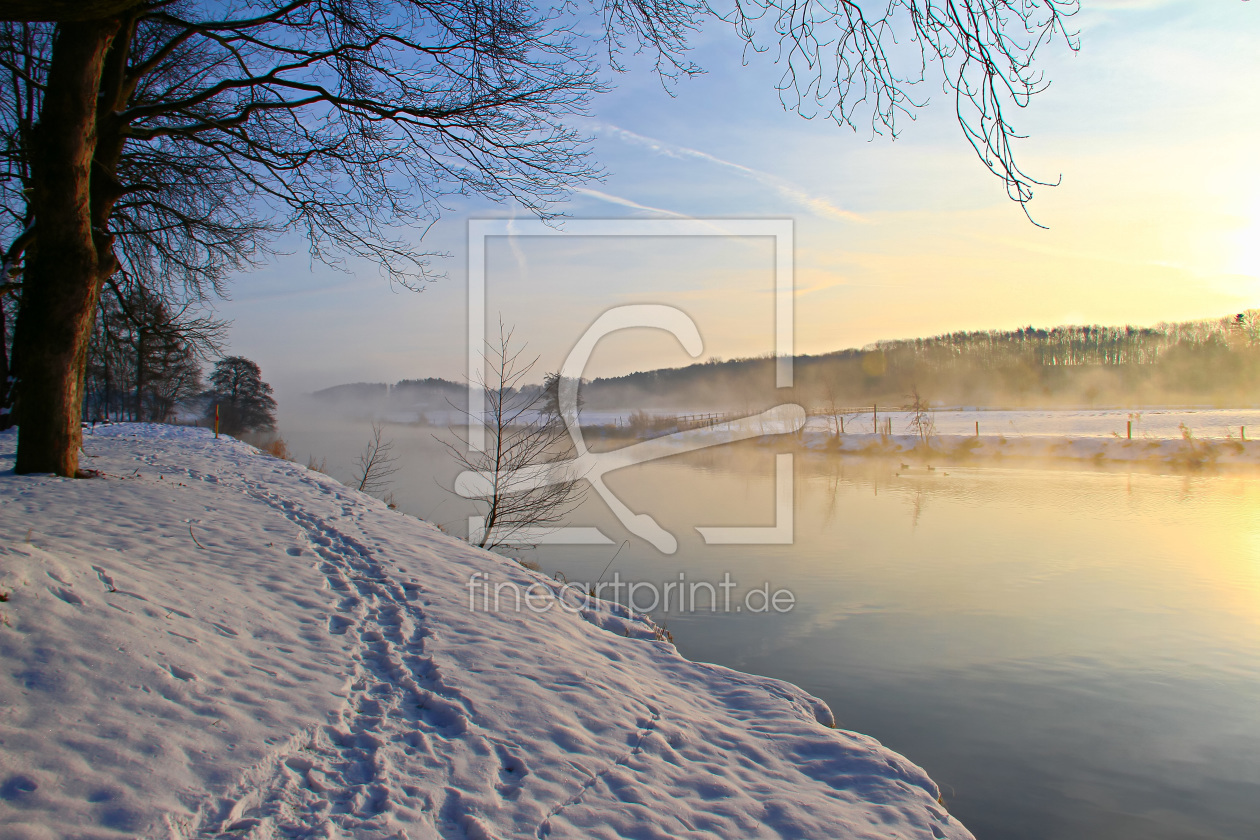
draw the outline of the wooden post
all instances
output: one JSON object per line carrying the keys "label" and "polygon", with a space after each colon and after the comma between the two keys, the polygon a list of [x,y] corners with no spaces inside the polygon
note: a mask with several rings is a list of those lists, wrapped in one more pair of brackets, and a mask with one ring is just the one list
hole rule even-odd
{"label": "wooden post", "polygon": [[1245,426],[1240,426],[1240,436],[1241,440],[1245,442],[1246,438],[1245,437]]}
{"label": "wooden post", "polygon": [[844,425],[844,417],[840,415],[839,420],[840,430],[840,434],[845,434]]}
{"label": "wooden post", "polygon": [[975,437],[979,438],[979,424],[977,420],[975,423]]}
{"label": "wooden post", "polygon": [[1127,423],[1126,439],[1131,441],[1132,435],[1132,420],[1128,420]]}
{"label": "wooden post", "polygon": [[214,428],[215,438],[218,439],[219,435],[219,405],[217,402],[215,405],[215,415]]}
{"label": "wooden post", "polygon": [[878,417],[877,404],[873,404],[873,432],[877,433],[879,432],[878,425]]}

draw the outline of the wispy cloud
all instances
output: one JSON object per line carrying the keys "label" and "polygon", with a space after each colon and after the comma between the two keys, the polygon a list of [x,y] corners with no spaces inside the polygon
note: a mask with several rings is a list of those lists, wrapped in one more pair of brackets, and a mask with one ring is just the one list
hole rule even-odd
{"label": "wispy cloud", "polygon": [[665,209],[642,204],[623,197],[588,188],[579,187],[573,190],[577,193],[591,197],[598,200],[634,209],[663,215],[675,218],[692,218],[684,214]]}
{"label": "wispy cloud", "polygon": [[574,189],[575,193],[583,194],[598,200],[638,210],[662,215],[672,218],[684,219],[702,222],[719,235],[729,235],[728,231],[719,224],[701,218],[678,212],[639,203],[625,197],[607,193],[597,190],[579,187]]}
{"label": "wispy cloud", "polygon": [[700,160],[726,168],[772,189],[788,200],[823,218],[849,222],[866,223],[866,219],[859,214],[839,207],[824,197],[811,194],[799,186],[777,176],[717,157],[705,152],[644,136],[609,123],[595,122],[592,127],[595,133],[616,138],[632,145],[641,147],[660,155],[677,159],[691,159]]}
{"label": "wispy cloud", "polygon": [[515,260],[522,281],[529,283],[529,267],[525,254],[518,241],[518,236],[516,208],[513,204],[510,218],[507,227],[508,235],[507,240]]}

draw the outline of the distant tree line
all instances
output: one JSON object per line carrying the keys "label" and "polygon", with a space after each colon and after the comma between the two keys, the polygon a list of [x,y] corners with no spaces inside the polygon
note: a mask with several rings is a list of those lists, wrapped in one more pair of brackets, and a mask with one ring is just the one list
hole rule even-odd
{"label": "distant tree line", "polygon": [[[465,384],[436,377],[421,379],[405,379],[393,384],[370,382],[349,383],[330,387],[312,393],[312,397],[324,403],[346,403],[359,407],[369,404],[388,405],[397,410],[408,410],[416,408],[451,408],[462,411],[466,406],[468,388]],[[505,384],[505,397],[520,397],[529,401],[532,413],[554,418],[560,416],[559,389],[561,378],[558,372],[545,373],[542,384]],[[585,398],[584,391],[578,393],[578,408],[583,407]]]}
{"label": "distant tree line", "polygon": [[877,342],[866,347],[795,359],[795,386],[789,393],[775,388],[774,360],[770,356],[711,362],[594,380],[583,389],[589,405],[599,408],[623,407],[756,410],[790,399],[810,407],[825,405],[908,404],[915,390],[932,403],[956,405],[1033,405],[1179,402],[1183,403],[1260,404],[1260,309],[1222,318],[1163,324],[1151,327],[1070,326],[958,332],[928,338]]}
{"label": "distant tree line", "polygon": [[[883,405],[892,408],[920,404],[998,406],[1190,403],[1260,405],[1260,309],[1220,318],[1161,324],[1151,327],[1088,325],[957,332],[927,338],[882,341],[863,347],[794,359],[795,387],[787,391],[775,388],[775,365],[772,356],[703,362],[679,368],[665,368],[581,382],[579,404],[598,410],[649,409],[753,412],[789,400],[813,409]],[[433,404],[462,407],[467,385],[430,377],[386,383],[356,383],[331,387],[313,394],[322,401],[357,403],[389,399],[400,409]],[[519,386],[524,397],[543,391],[538,410],[555,415],[557,374],[548,374],[543,384]]]}
{"label": "distant tree line", "polygon": [[1154,327],[1064,326],[1047,329],[1028,327],[1011,331],[982,331],[960,332],[924,339],[879,342],[874,347],[889,353],[909,348],[917,357],[939,365],[966,358],[982,366],[990,367],[1017,358],[1042,367],[1096,365],[1102,366],[1147,365],[1158,363],[1162,355],[1174,347],[1197,348],[1235,343],[1254,346],[1257,341],[1258,315],[1254,311],[1224,318],[1165,324]]}

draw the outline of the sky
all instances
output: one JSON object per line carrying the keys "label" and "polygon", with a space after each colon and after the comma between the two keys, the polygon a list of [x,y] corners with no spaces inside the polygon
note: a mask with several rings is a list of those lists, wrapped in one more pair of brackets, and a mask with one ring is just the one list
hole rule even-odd
{"label": "sky", "polygon": [[[877,341],[965,330],[1083,323],[1140,324],[1218,316],[1260,306],[1260,3],[1241,0],[1085,0],[1073,22],[1081,37],[1078,54],[1058,43],[1040,55],[1050,87],[1013,118],[1022,135],[1017,155],[1025,171],[1060,186],[1038,189],[1030,207],[1035,227],[973,155],[956,124],[951,100],[932,75],[916,94],[927,102],[893,141],[785,112],[777,97],[772,56],[753,56],[746,65],[732,33],[713,25],[696,37],[694,57],[708,72],[667,89],[647,69],[618,74],[578,127],[589,134],[605,179],[579,188],[560,209],[569,219],[790,219],[793,228],[794,344],[797,353],[821,353]],[[281,243],[289,253],[234,280],[218,314],[232,320],[230,352],[256,359],[281,398],[343,383],[438,376],[462,382],[467,370],[469,219],[531,219],[523,208],[468,198],[454,203],[423,239],[441,276],[418,294],[391,286],[372,265],[351,262],[348,273],[311,263],[298,239]],[[485,243],[486,323],[493,333],[501,320],[538,360],[537,373],[557,369],[586,329],[605,310],[633,302],[679,307],[694,321],[704,343],[698,359],[762,356],[775,350],[775,245],[771,238],[719,236],[699,237],[493,237]],[[675,339],[657,330],[636,329],[610,335],[598,344],[584,373],[603,377],[693,361]]]}

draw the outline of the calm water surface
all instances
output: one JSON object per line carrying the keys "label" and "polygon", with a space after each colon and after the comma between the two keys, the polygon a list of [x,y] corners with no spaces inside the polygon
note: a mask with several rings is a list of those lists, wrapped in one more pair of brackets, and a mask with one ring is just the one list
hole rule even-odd
{"label": "calm water surface", "polygon": [[[1260,478],[945,466],[799,455],[795,459],[795,544],[771,546],[706,546],[694,526],[771,525],[774,518],[774,449],[752,445],[704,451],[611,474],[608,483],[634,511],[649,513],[680,539],[677,554],[667,555],[632,537],[604,577],[654,582],[734,579],[736,604],[751,587],[789,588],[798,599],[791,613],[657,612],[686,656],[792,681],[829,702],[841,726],[870,734],[927,769],[942,787],[947,806],[982,840],[1146,840],[1260,837]],[[410,471],[398,494],[401,508],[457,527],[466,510],[444,498],[439,485],[450,481],[429,439],[401,430],[400,450]],[[617,547],[543,547],[520,555],[577,581],[596,581]],[[629,537],[594,496],[572,517],[574,524],[597,525],[618,542]]]}

